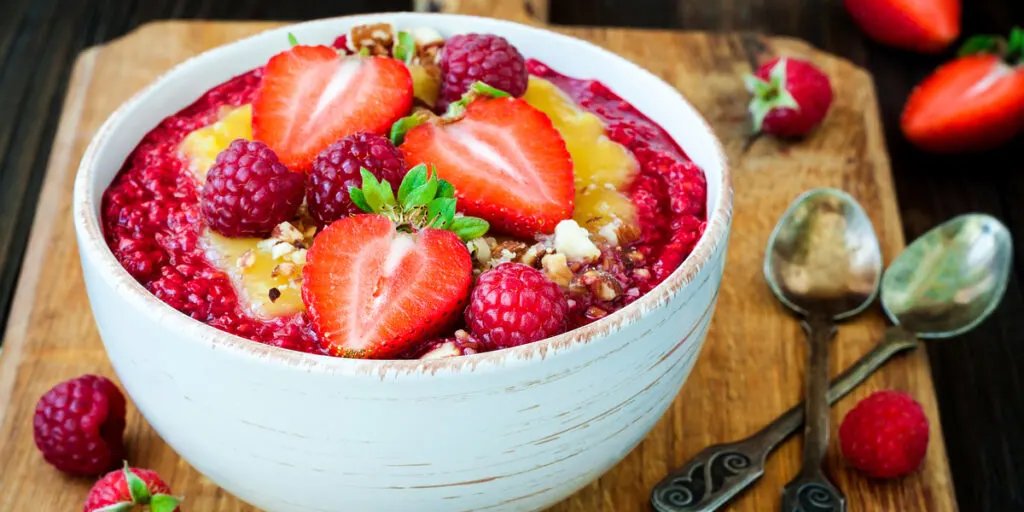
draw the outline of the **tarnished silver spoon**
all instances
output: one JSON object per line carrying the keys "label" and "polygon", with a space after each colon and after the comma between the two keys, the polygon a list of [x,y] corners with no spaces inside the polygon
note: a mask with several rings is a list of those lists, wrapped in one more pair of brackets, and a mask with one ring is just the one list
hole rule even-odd
{"label": "tarnished silver spoon", "polygon": [[[886,271],[881,284],[881,299],[887,315],[895,325],[886,329],[882,341],[832,382],[828,395],[829,402],[833,403],[847,394],[895,355],[918,347],[920,339],[946,338],[966,332],[979,324],[993,312],[1001,300],[1007,286],[1012,258],[1012,239],[1007,229],[996,218],[980,214],[969,214],[954,218],[924,234],[905,249]],[[797,405],[747,439],[707,447],[655,486],[651,495],[652,506],[660,512],[706,512],[716,510],[761,477],[768,455],[782,442],[798,430],[804,419],[803,405]]]}
{"label": "tarnished silver spoon", "polygon": [[769,240],[764,265],[764,273],[770,288],[780,301],[802,317],[809,344],[807,369],[805,377],[805,430],[802,466],[796,477],[782,489],[782,512],[810,512],[813,505],[815,511],[842,512],[846,510],[845,495],[829,481],[822,467],[828,446],[830,407],[827,398],[829,374],[829,345],[835,334],[837,321],[863,311],[876,297],[882,273],[882,259],[880,247],[872,225],[864,210],[852,196],[836,189],[816,189],[802,195],[794,201],[779,221]]}

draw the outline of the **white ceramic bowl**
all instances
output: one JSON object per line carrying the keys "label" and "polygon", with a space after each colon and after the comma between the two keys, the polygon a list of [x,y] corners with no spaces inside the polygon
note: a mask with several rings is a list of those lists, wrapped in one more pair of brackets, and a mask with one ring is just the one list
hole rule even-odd
{"label": "white ceramic bowl", "polygon": [[[74,218],[88,295],[108,356],[132,400],[160,436],[194,467],[237,497],[268,511],[534,510],[556,503],[603,474],[638,444],[670,405],[691,370],[707,332],[723,273],[733,194],[721,146],[705,121],[672,87],[628,61],[588,43],[551,32],[514,23],[467,16],[402,13],[345,17],[304,23],[270,31],[212,50],[179,65],[118,109],[99,130],[83,158],[75,183]],[[189,104],[209,88],[264,62],[286,47],[286,32],[291,31],[304,43],[328,43],[352,25],[382,20],[404,27],[433,26],[445,35],[471,31],[502,34],[522,51],[571,76],[598,78],[666,129],[707,173],[709,227],[689,259],[660,286],[624,309],[584,328],[526,346],[446,360],[416,361],[351,360],[291,352],[232,336],[184,316],[152,296],[119,265],[104,241],[98,216],[101,195],[141,137],[161,120]]]}

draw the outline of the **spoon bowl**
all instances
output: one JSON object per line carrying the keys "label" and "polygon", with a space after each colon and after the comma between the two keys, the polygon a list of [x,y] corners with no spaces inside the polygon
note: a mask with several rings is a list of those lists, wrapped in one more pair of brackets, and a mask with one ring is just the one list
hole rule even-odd
{"label": "spoon bowl", "polygon": [[927,232],[905,249],[887,270],[882,282],[881,298],[883,307],[892,322],[926,339],[946,338],[956,336],[975,327],[997,307],[1006,289],[1012,261],[1012,238],[1006,227],[994,217],[982,214],[965,214],[957,217]]}
{"label": "spoon bowl", "polygon": [[779,300],[791,309],[805,316],[815,312],[837,320],[857,314],[868,306],[876,296],[882,273],[882,260],[880,248],[872,224],[864,211],[854,198],[841,190],[823,188],[810,191],[798,197],[782,216],[770,238],[764,264],[764,274],[770,287]]}

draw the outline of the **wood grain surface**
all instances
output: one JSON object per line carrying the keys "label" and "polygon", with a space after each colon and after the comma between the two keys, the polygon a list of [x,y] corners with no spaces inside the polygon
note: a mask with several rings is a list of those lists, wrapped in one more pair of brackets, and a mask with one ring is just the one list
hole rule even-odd
{"label": "wood grain surface", "polygon": [[[760,268],[764,245],[774,223],[790,201],[806,189],[825,185],[845,189],[864,203],[880,238],[887,263],[905,245],[871,76],[851,64],[792,39],[686,32],[556,27],[558,31],[587,39],[638,63],[675,85],[702,111],[722,139],[734,169],[736,202],[730,251],[716,315],[704,353],[678,399],[650,436],[613,470],[555,509],[561,511],[647,511],[648,490],[665,474],[707,445],[748,435],[799,400],[805,345],[798,323],[783,312],[763,284]],[[90,372],[113,376],[92,321],[75,249],[70,203],[74,170],[93,132],[119,104],[171,66],[201,51],[277,25],[272,23],[164,22],[148,24],[123,38],[83,53],[76,62],[41,196],[0,359],[0,510],[78,510],[91,481],[67,478],[43,463],[32,442],[31,417],[36,399],[57,381]],[[847,493],[850,511],[956,511],[927,357],[920,352],[896,359],[833,410],[833,434],[840,418],[858,400],[874,389],[891,388],[910,392],[923,404],[934,425],[925,467],[905,479],[885,483],[868,480],[844,466],[834,442],[827,465],[837,484]],[[807,140],[790,144],[763,139],[746,148],[747,125],[741,74],[774,55],[791,55],[813,60],[833,78],[837,99],[825,124]],[[158,470],[177,493],[186,495],[186,510],[200,512],[252,510],[194,471],[157,437],[135,410],[130,408],[126,437],[132,464]],[[799,469],[799,442],[790,441],[770,460],[763,480],[727,510],[777,511],[780,489]],[[833,374],[850,364],[874,344],[884,328],[883,316],[877,307],[841,327],[834,346]],[[461,2],[444,6],[489,15],[488,2]],[[521,16],[515,9],[498,12],[506,16]]]}

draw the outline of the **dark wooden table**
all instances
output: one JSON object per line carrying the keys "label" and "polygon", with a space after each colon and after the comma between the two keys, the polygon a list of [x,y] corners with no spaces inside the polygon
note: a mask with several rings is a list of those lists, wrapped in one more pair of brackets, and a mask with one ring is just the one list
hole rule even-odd
{"label": "dark wooden table", "polygon": [[[966,512],[1024,510],[1024,298],[1019,277],[1024,258],[1024,177],[1024,136],[998,150],[981,155],[950,157],[928,155],[915,150],[899,135],[898,118],[904,101],[912,86],[949,55],[923,56],[885,48],[867,41],[850,21],[838,0],[551,0],[550,20],[554,23],[715,30],[748,30],[798,37],[867,68],[873,73],[878,91],[907,240],[913,239],[941,221],[964,212],[979,211],[996,215],[1009,226],[1016,238],[1016,266],[1004,302],[993,318],[969,335],[928,345],[959,507]],[[114,38],[149,20],[175,18],[300,20],[351,13],[410,9],[410,0],[348,0],[309,2],[265,0],[0,0],[0,322],[5,322],[30,228],[72,61],[81,49]],[[965,0],[963,33],[1007,33],[1012,25],[1024,25],[1024,3],[1019,0]]]}

